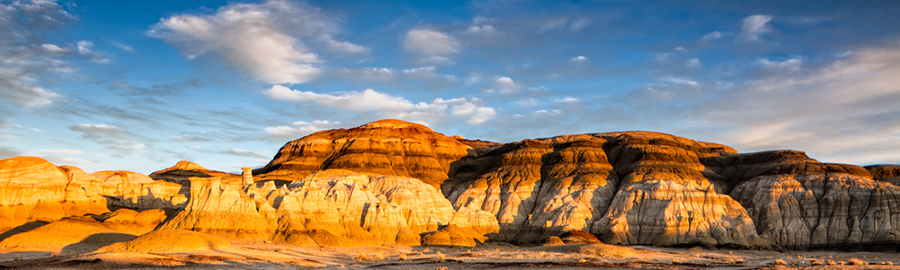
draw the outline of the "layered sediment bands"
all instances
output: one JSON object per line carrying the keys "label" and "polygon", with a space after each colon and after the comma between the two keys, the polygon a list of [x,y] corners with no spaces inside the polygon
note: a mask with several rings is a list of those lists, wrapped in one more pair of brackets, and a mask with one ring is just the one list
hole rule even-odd
{"label": "layered sediment bands", "polygon": [[632,245],[643,244],[663,246],[690,245],[757,247],[766,244],[756,234],[753,222],[741,205],[726,194],[729,189],[727,178],[701,163],[700,159],[737,153],[732,149],[723,145],[694,141],[665,134],[645,132],[610,133],[608,151],[620,178],[620,187],[603,219],[594,223],[591,232],[602,236],[604,243]]}
{"label": "layered sediment bands", "polygon": [[381,120],[347,130],[342,129],[322,131],[288,143],[282,147],[271,162],[254,173],[257,180],[297,180],[316,171],[330,169],[344,169],[357,172],[412,177],[437,187],[446,179],[451,163],[468,154],[470,147],[454,139],[435,132],[425,126],[398,120]]}
{"label": "layered sediment bands", "polygon": [[814,173],[812,174],[794,174],[762,175],[740,184],[732,191],[732,196],[744,205],[755,222],[759,235],[770,240],[775,245],[789,249],[834,248],[888,244],[900,245],[900,211],[900,188],[892,184],[867,178],[862,176],[843,173]]}
{"label": "layered sediment bands", "polygon": [[577,230],[589,230],[591,226],[606,210],[615,191],[617,180],[603,150],[605,139],[588,135],[579,135],[537,140],[526,140],[521,142],[479,149],[485,152],[476,158],[462,159],[456,171],[452,172],[454,177],[444,185],[444,192],[457,209],[479,209],[495,214],[500,224],[500,232],[490,236],[496,240],[523,243],[533,243],[566,231]]}
{"label": "layered sediment bands", "polygon": [[175,166],[154,172],[149,175],[149,177],[155,180],[160,180],[180,184],[184,186],[189,186],[191,177],[207,178],[210,177],[218,177],[226,181],[231,181],[242,176],[239,175],[226,173],[220,171],[210,170],[192,162],[186,161],[178,161]]}
{"label": "layered sediment bands", "polygon": [[864,167],[872,174],[873,179],[890,183],[894,185],[900,185],[900,165],[875,165],[873,166],[868,166]]}

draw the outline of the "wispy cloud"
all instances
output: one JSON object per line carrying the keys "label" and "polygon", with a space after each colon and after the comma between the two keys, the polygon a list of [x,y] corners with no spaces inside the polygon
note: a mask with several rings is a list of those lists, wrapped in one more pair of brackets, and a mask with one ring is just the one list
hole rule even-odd
{"label": "wispy cloud", "polygon": [[745,38],[752,41],[758,40],[760,34],[768,32],[772,30],[768,24],[774,17],[770,15],[752,15],[743,19],[742,28],[742,32]]}
{"label": "wispy cloud", "polygon": [[316,120],[311,122],[302,121],[298,121],[288,125],[269,127],[264,128],[265,132],[279,139],[295,139],[318,131],[342,127],[340,122],[332,122],[325,120]]}
{"label": "wispy cloud", "polygon": [[234,148],[229,150],[218,152],[219,153],[224,154],[244,157],[248,157],[264,159],[269,158],[269,155],[264,154],[264,153],[246,150],[238,148]]}
{"label": "wispy cloud", "polygon": [[465,119],[468,124],[481,124],[495,117],[497,113],[495,108],[484,106],[482,99],[472,98],[455,98],[447,100],[438,97],[430,102],[422,102],[414,103],[406,99],[369,89],[359,92],[347,92],[331,94],[325,94],[291,89],[280,85],[276,85],[271,88],[263,91],[264,95],[274,100],[311,103],[330,108],[338,108],[343,110],[364,111],[373,112],[385,118],[407,118],[415,120],[430,121],[441,119],[450,115]]}
{"label": "wispy cloud", "polygon": [[412,29],[405,34],[402,45],[404,50],[419,56],[419,62],[425,64],[447,64],[452,62],[448,57],[451,55],[459,53],[461,49],[459,40],[445,33],[429,29]]}
{"label": "wispy cloud", "polygon": [[7,101],[16,106],[27,107],[44,107],[63,99],[62,95],[41,86],[40,82],[43,76],[47,75],[47,71],[58,71],[65,73],[72,70],[69,64],[56,58],[67,54],[67,50],[44,41],[42,33],[63,27],[75,18],[54,1],[13,1],[0,3],[0,99]]}

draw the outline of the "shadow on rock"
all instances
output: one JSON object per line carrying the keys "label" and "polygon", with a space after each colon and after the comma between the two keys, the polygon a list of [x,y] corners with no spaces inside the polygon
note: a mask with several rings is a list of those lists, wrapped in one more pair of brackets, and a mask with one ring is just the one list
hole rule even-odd
{"label": "shadow on rock", "polygon": [[77,243],[68,245],[61,250],[60,254],[66,255],[67,254],[81,254],[95,251],[103,247],[114,243],[130,241],[138,237],[134,235],[122,233],[97,233],[99,234],[94,234]]}

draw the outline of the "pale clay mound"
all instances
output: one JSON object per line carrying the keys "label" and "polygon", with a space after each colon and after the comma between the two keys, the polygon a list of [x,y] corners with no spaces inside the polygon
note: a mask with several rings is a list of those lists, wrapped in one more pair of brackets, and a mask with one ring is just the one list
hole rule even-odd
{"label": "pale clay mound", "polygon": [[112,252],[161,253],[188,253],[201,251],[220,250],[227,250],[232,246],[225,240],[215,236],[191,231],[181,230],[170,230],[164,229],[152,231],[130,241],[112,244],[101,249],[97,252]]}
{"label": "pale clay mound", "polygon": [[152,231],[161,222],[165,219],[165,213],[158,209],[148,210],[141,212],[125,209],[121,209],[98,217],[102,222],[90,217],[67,217],[36,228],[32,230],[16,234],[0,241],[0,252],[25,251],[48,251],[63,254],[76,254],[93,251],[109,244],[131,240],[140,235]]}

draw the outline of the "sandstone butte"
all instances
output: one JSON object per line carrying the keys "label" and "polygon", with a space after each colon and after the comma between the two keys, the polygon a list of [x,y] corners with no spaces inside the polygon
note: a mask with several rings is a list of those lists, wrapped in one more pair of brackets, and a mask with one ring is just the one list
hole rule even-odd
{"label": "sandstone butte", "polygon": [[[504,144],[446,136],[421,125],[398,120],[381,120],[354,128],[321,131],[285,144],[268,165],[240,175],[216,171],[185,161],[148,175],[122,171],[85,172],[75,167],[57,166],[37,157],[18,157],[0,160],[0,226],[3,231],[0,252],[45,248],[61,252],[100,251],[165,252],[214,248],[235,241],[268,241],[300,246],[415,245],[475,246],[488,240],[528,245],[601,242],[614,245],[711,246],[769,249],[830,249],[900,247],[900,165],[859,166],[818,162],[800,151],[784,150],[742,154],[727,146],[653,132],[619,132],[571,135],[523,140]],[[182,247],[171,247],[172,235],[184,235],[195,243]],[[47,238],[33,243],[24,239]]]}

